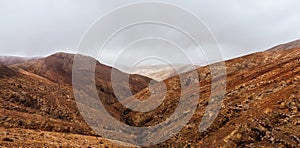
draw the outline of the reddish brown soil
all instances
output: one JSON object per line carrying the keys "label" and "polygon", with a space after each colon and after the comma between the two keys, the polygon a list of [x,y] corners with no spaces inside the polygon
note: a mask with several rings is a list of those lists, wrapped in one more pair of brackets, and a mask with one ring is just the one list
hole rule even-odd
{"label": "reddish brown soil", "polygon": [[[222,108],[218,116],[209,129],[202,133],[198,133],[198,127],[203,116],[210,94],[211,79],[209,67],[203,67],[198,69],[201,82],[199,102],[198,108],[187,126],[178,134],[169,140],[156,146],[166,146],[178,147],[187,146],[214,147],[256,147],[260,146],[267,147],[300,147],[300,112],[300,87],[299,83],[300,79],[300,48],[284,49],[280,48],[280,50],[271,50],[253,54],[232,60],[226,61],[227,71],[226,93]],[[147,113],[129,112],[119,104],[114,105],[122,111],[127,111],[124,118],[126,122],[134,126],[148,126],[155,125],[163,121],[170,116],[176,108],[176,104],[180,96],[178,92],[180,88],[178,76],[165,80],[169,90],[163,105],[152,112]],[[145,90],[135,95],[142,99],[149,94],[149,90]],[[196,85],[190,88],[190,94],[199,90]],[[292,47],[288,45],[281,45],[281,47]],[[150,137],[155,135],[146,135]]]}
{"label": "reddish brown soil", "polygon": [[[200,90],[200,95],[197,109],[191,120],[180,132],[170,139],[153,147],[300,147],[300,84],[300,49],[297,42],[281,45],[265,52],[256,53],[246,56],[226,61],[227,79],[225,96],[220,113],[213,123],[205,132],[199,133],[198,128],[202,118],[209,99],[211,87],[211,74],[208,66],[199,68],[200,87],[190,83],[186,94],[180,94],[180,83],[177,75],[164,81],[168,90],[163,104],[152,112],[142,113],[129,110],[117,102],[111,87],[110,75],[111,68],[98,63],[96,69],[96,83],[99,95],[106,99],[101,100],[109,112],[119,120],[133,126],[149,126],[158,124],[170,116],[176,108],[181,95],[188,99],[190,95]],[[66,147],[101,147],[105,146],[116,147],[125,144],[104,140],[87,126],[77,109],[71,86],[72,68],[72,60],[74,55],[59,53],[43,59],[33,60],[11,66],[0,66],[0,86],[1,90],[0,99],[0,129],[1,145],[7,147],[23,146],[28,147],[55,147],[59,146]],[[137,75],[130,75],[130,88],[135,96],[141,99],[147,99],[150,94],[148,86],[151,79]],[[151,97],[162,98],[159,91]],[[119,71],[121,75],[128,75]],[[120,82],[120,87],[125,83]]]}

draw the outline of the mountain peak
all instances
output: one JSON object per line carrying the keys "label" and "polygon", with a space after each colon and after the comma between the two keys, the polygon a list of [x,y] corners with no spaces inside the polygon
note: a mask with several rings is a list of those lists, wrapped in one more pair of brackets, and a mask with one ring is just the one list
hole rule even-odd
{"label": "mountain peak", "polygon": [[69,57],[67,58],[72,58],[76,55],[72,53],[60,52],[56,52],[58,53],[55,53],[47,57],[59,57],[64,58]]}

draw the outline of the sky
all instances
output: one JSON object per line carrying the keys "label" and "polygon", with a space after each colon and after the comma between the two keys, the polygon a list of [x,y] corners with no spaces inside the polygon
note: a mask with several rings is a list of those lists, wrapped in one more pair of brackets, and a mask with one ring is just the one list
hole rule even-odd
{"label": "sky", "polygon": [[[46,56],[56,52],[67,52],[76,53],[79,44],[82,38],[91,26],[104,15],[116,8],[136,2],[143,2],[143,0],[42,0],[0,0],[0,55],[8,55],[28,57]],[[205,23],[218,42],[222,52],[224,59],[228,59],[267,49],[278,44],[300,39],[300,8],[300,0],[228,0],[224,1],[216,0],[165,0],[161,2],[167,2],[186,9],[195,15]],[[128,50],[121,58],[136,64],[141,61],[141,57],[134,54],[139,51],[141,55],[147,55],[149,51],[154,51],[165,57],[170,57],[179,63],[186,63],[180,60],[180,53],[171,51],[176,47],[162,39],[152,38],[149,39],[135,44],[126,45]],[[162,36],[167,34],[182,40],[188,49],[184,49],[195,64],[206,64],[202,54],[194,49],[189,47],[189,42],[175,30],[161,26],[155,26],[147,25],[141,28],[136,27],[134,33],[151,34],[155,29],[160,32]],[[108,43],[105,53],[99,60],[110,65],[116,62],[119,55],[122,51],[121,46],[125,40],[133,36],[130,29],[121,33],[112,42]],[[164,13],[164,10],[159,9],[157,14]],[[147,61],[150,63],[156,59],[151,59]],[[158,57],[157,61],[164,63]]]}

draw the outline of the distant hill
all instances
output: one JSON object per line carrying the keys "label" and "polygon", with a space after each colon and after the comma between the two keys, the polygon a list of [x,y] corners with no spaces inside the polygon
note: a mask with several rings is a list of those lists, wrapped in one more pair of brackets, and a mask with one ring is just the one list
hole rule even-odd
{"label": "distant hill", "polygon": [[5,65],[11,65],[19,63],[22,63],[31,59],[34,59],[32,58],[17,57],[13,56],[0,56],[0,64]]}
{"label": "distant hill", "polygon": [[[173,76],[190,71],[199,67],[201,66],[197,66],[187,65],[181,64],[183,65],[171,65],[173,66],[167,65],[151,65],[139,66],[132,69],[134,70],[130,72],[133,74],[136,74],[143,75],[158,81],[162,81]],[[126,68],[129,69],[131,68]]]}

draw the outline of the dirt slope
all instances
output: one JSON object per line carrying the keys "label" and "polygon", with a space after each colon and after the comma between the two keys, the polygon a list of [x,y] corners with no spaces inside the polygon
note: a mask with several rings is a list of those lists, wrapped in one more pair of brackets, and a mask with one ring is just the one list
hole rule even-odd
{"label": "dirt slope", "polygon": [[[21,69],[30,73],[32,73],[45,78],[55,83],[60,85],[64,85],[67,87],[72,87],[72,70],[73,66],[74,54],[62,53],[57,53],[47,57],[35,60],[31,60],[26,62],[13,65],[10,67],[17,69]],[[101,101],[103,101],[108,104],[106,108],[110,108],[109,105],[117,102],[117,100],[112,87],[111,76],[111,71],[114,70],[115,74],[118,75],[120,80],[116,81],[118,87],[121,91],[125,87],[129,87],[133,95],[134,94],[142,90],[147,87],[152,80],[147,77],[135,74],[130,75],[108,66],[102,64],[98,62],[96,62],[95,73],[95,81],[97,89],[99,94],[100,98],[108,98]],[[130,94],[124,93],[120,93],[120,98],[126,98],[130,96]],[[91,61],[96,61],[96,60],[90,57],[78,55],[84,59],[87,59]],[[84,63],[83,66],[87,65],[91,63]],[[126,83],[125,79],[129,79],[128,82],[130,83]],[[83,78],[86,76],[82,76]]]}
{"label": "dirt slope", "polygon": [[[73,55],[63,53],[59,53],[46,58],[33,60],[8,67],[0,64],[0,86],[1,90],[0,99],[0,127],[14,131],[15,128],[19,128],[25,130],[45,131],[56,132],[58,137],[73,133],[80,137],[82,135],[97,136],[87,125],[79,113],[73,94],[73,89],[68,80],[72,77],[71,64]],[[107,78],[110,77],[109,73],[111,69],[110,67],[98,63],[97,70],[96,84],[99,92],[99,96],[105,98],[103,101],[107,108],[113,114],[117,114],[110,107],[110,103],[116,100],[109,85],[111,85]],[[137,75],[130,75],[132,79],[131,83],[139,83],[132,86],[132,91],[136,92],[147,86],[151,79]],[[18,135],[13,140],[18,142],[11,145],[12,146],[20,144],[23,145],[24,140],[18,140]],[[120,75],[129,75],[119,71],[118,71]],[[3,144],[7,146],[11,143],[9,139],[7,144]],[[38,147],[42,142],[36,142]],[[103,86],[107,89],[102,89]]]}
{"label": "dirt slope", "polygon": [[[194,115],[187,126],[178,134],[164,143],[157,145],[157,147],[164,146],[183,146],[218,147],[255,147],[259,146],[272,147],[299,147],[300,145],[300,85],[300,48],[292,48],[288,49],[280,48],[280,49],[257,53],[239,58],[226,61],[227,71],[227,90],[223,104],[220,113],[208,130],[202,133],[198,133],[198,127],[203,116],[210,94],[210,77],[209,67],[203,67],[198,69],[201,85],[200,89],[201,95],[199,98],[199,105]],[[124,118],[128,124],[135,126],[150,126],[155,125],[163,121],[171,115],[176,107],[176,103],[180,96],[179,92],[180,88],[178,76],[165,80],[169,91],[162,106],[152,112],[142,113],[127,110],[118,103],[114,105],[125,113]],[[150,94],[149,90],[145,90],[135,95],[141,99]],[[190,94],[199,90],[197,86],[189,86]],[[291,47],[288,44],[283,47]],[[148,136],[156,136],[144,133]],[[186,99],[190,99],[187,94]],[[157,99],[162,96],[157,95]]]}
{"label": "dirt slope", "polygon": [[[179,97],[183,95],[187,100],[194,93],[200,90],[201,94],[198,100],[198,108],[189,123],[175,136],[163,143],[153,146],[157,147],[274,147],[300,147],[300,84],[300,47],[293,41],[292,45],[286,44],[278,48],[226,61],[227,78],[225,98],[219,115],[210,127],[203,133],[198,132],[198,128],[204,113],[210,94],[211,74],[208,66],[198,68],[200,87],[188,82],[187,93],[181,95],[179,77],[175,76],[163,81],[168,89],[163,104],[151,112],[142,113],[129,110],[116,101],[111,87],[110,76],[110,68],[104,65],[97,64],[96,74],[101,76],[95,78],[98,90],[98,94],[107,98],[102,101],[109,112],[119,120],[133,126],[148,126],[155,125],[167,119],[174,111],[177,106]],[[0,99],[0,131],[2,131],[0,144],[7,147],[18,146],[47,146],[51,147],[60,146],[82,147],[121,146],[121,142],[114,144],[99,137],[86,125],[77,109],[71,86],[71,75],[72,56],[60,53],[43,59],[37,60],[11,66],[0,66],[0,86],[1,90]],[[152,91],[147,87],[151,79],[134,74],[130,86],[137,97],[143,100],[148,98]],[[159,93],[160,87],[153,96],[157,100],[163,97]],[[145,132],[145,136],[156,136]],[[32,135],[33,140],[26,142]],[[23,136],[27,134],[31,136]]]}

